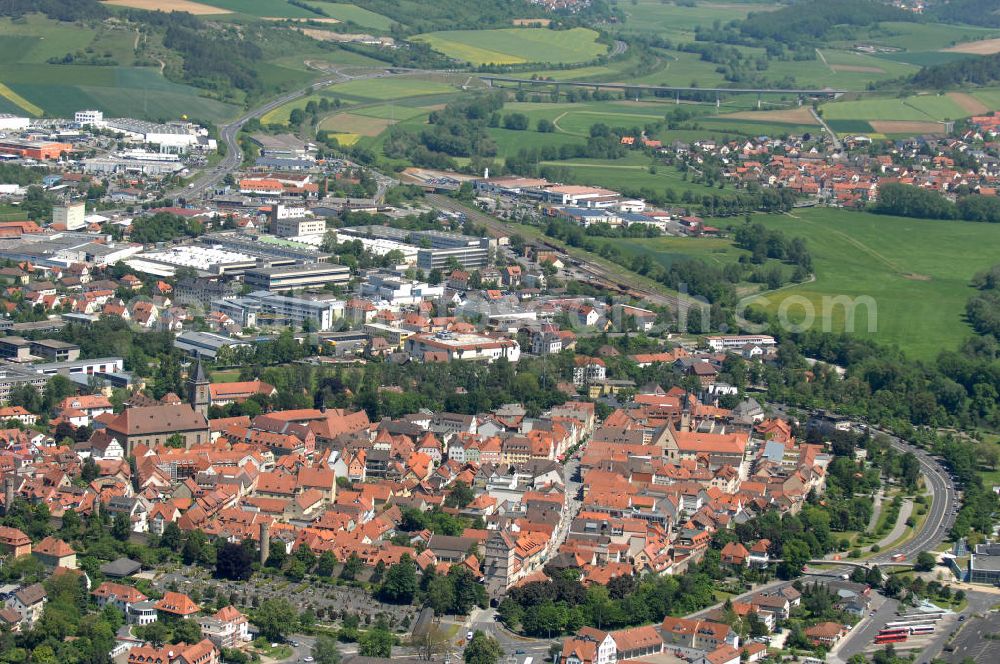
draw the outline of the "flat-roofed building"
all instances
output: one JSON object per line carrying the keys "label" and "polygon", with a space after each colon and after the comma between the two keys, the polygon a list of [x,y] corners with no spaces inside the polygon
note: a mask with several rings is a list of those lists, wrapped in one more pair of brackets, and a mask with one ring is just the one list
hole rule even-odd
{"label": "flat-roofed building", "polygon": [[17,362],[26,362],[32,360],[31,348],[32,342],[22,337],[16,336],[7,336],[0,339],[0,357]]}
{"label": "flat-roofed building", "polygon": [[247,295],[229,300],[216,301],[212,303],[213,310],[226,314],[244,326],[257,327],[290,327],[307,328],[312,331],[329,331],[336,321],[344,316],[345,303],[341,300],[321,298],[304,298],[278,294],[265,291],[255,291]]}
{"label": "flat-roofed building", "polygon": [[472,360],[490,363],[502,358],[512,362],[518,361],[520,354],[520,346],[516,340],[468,333],[459,334],[450,332],[442,332],[433,334],[424,333],[414,335],[406,340],[406,349],[411,357],[428,361]]}
{"label": "flat-roofed building", "polygon": [[80,349],[79,345],[54,339],[44,339],[31,342],[31,353],[36,356],[42,358],[52,361],[61,362],[74,361],[78,359],[80,355]]}
{"label": "flat-roofed building", "polygon": [[350,269],[346,266],[328,263],[312,263],[304,265],[292,265],[276,267],[251,269],[247,271],[244,278],[247,285],[254,289],[275,292],[288,291],[311,288],[321,288],[330,284],[338,286],[347,285],[351,279]]}
{"label": "flat-roofed building", "polygon": [[431,249],[419,249],[417,253],[417,267],[426,271],[437,269],[443,270],[456,263],[463,268],[476,268],[483,267],[489,264],[489,250],[488,246],[477,245],[460,247]]}
{"label": "flat-roofed building", "polygon": [[[298,217],[276,216],[272,219],[271,226],[272,233],[280,237],[295,237],[309,235],[320,235],[326,232],[326,219],[321,217],[297,216]],[[275,207],[281,209],[280,205]]]}

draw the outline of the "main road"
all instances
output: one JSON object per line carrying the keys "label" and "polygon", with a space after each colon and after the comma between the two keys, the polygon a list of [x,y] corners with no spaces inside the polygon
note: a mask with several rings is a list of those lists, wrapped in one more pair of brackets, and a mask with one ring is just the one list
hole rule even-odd
{"label": "main road", "polygon": [[219,127],[219,139],[226,147],[226,153],[223,159],[212,168],[208,169],[186,186],[167,193],[166,197],[177,198],[175,197],[197,198],[216,185],[242,164],[243,156],[237,137],[240,130],[250,119],[263,117],[267,113],[312,91],[332,84],[338,79],[326,79],[272,99],[264,104],[249,111],[227,124]]}

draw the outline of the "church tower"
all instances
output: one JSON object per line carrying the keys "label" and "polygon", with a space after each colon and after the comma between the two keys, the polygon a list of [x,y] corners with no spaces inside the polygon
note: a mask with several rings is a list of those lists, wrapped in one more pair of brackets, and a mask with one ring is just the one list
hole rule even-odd
{"label": "church tower", "polygon": [[187,382],[188,402],[194,410],[202,414],[207,418],[210,401],[210,384],[204,372],[200,356],[199,355],[196,367],[193,373],[189,373]]}

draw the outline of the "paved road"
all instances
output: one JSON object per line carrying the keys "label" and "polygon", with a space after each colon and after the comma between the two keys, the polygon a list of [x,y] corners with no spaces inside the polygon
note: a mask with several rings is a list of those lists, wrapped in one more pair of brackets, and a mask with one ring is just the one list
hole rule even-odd
{"label": "paved road", "polygon": [[[385,69],[376,69],[366,70],[353,75],[337,69],[329,69],[330,76],[307,86],[279,96],[247,112],[237,119],[219,127],[220,140],[226,147],[226,155],[215,167],[204,172],[188,186],[166,193],[165,197],[174,198],[178,197],[193,198],[200,197],[224,179],[226,175],[236,170],[242,163],[243,155],[238,142],[239,131],[250,119],[262,117],[269,112],[304,95],[334,84],[352,80],[387,77],[415,73],[416,70],[389,71]],[[395,180],[379,174],[378,179],[379,190],[376,199],[380,199]]]}
{"label": "paved road", "polygon": [[165,197],[172,198],[180,197],[193,198],[199,197],[223,180],[227,174],[237,169],[242,162],[243,156],[237,138],[240,129],[252,118],[259,118],[278,107],[314,90],[330,85],[339,79],[330,78],[282,95],[246,113],[237,119],[225,125],[219,126],[220,140],[226,147],[226,155],[215,167],[204,172],[186,187],[165,193]]}
{"label": "paved road", "polygon": [[815,120],[821,124],[823,128],[830,137],[835,151],[839,152],[842,151],[842,143],[837,135],[817,111],[810,106],[810,112]]}
{"label": "paved road", "polygon": [[903,536],[907,528],[906,522],[910,517],[913,511],[913,501],[907,499],[902,502],[896,522],[890,532],[877,543],[881,549],[892,544]]}

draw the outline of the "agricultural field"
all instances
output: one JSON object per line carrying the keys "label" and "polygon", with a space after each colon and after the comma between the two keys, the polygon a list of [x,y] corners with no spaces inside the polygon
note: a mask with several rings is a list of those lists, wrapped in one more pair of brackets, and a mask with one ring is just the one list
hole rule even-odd
{"label": "agricultural field", "polygon": [[688,7],[665,3],[660,0],[638,0],[627,4],[622,2],[619,6],[627,16],[626,21],[617,28],[620,32],[653,32],[672,39],[683,38],[687,39],[692,36],[695,28],[700,25],[711,27],[716,20],[722,23],[744,18],[752,11],[767,11],[768,7],[756,4],[724,2],[698,2],[696,6]]}
{"label": "agricultural field", "polygon": [[229,10],[192,0],[102,0],[105,4],[115,6],[151,11],[178,12],[185,12],[195,15],[216,15],[232,13]]}
{"label": "agricultural field", "polygon": [[[198,0],[201,2],[227,11],[256,17],[273,18],[320,18],[317,14],[289,3],[285,0]],[[164,0],[164,4],[168,4],[170,0]]]}
{"label": "agricultural field", "polygon": [[[71,117],[74,112],[83,108],[97,108],[112,116],[126,116],[155,119],[174,119],[184,115],[213,122],[235,116],[236,106],[200,96],[200,91],[190,86],[170,82],[160,74],[157,67],[134,67],[137,34],[121,26],[103,25],[94,30],[81,30],[78,26],[50,20],[34,14],[22,21],[0,20],[0,104],[5,112]],[[49,58],[61,58],[68,53],[113,58],[120,66],[107,66],[84,64],[48,64]]]}
{"label": "agricultural field", "polygon": [[941,122],[959,119],[971,115],[970,100],[952,95],[927,94],[902,98],[872,98],[853,101],[833,102],[825,104],[821,107],[823,115],[833,130],[842,133],[878,133],[886,135],[908,133],[929,133],[942,130]]}
{"label": "agricultural field", "polygon": [[337,95],[350,99],[367,100],[392,100],[411,97],[451,93],[457,90],[453,87],[445,83],[433,80],[420,79],[408,76],[404,77],[365,79],[353,80],[327,88]]}
{"label": "agricultural field", "polygon": [[857,42],[863,42],[881,46],[893,47],[913,52],[924,52],[942,50],[957,44],[1000,36],[1000,30],[973,26],[932,23],[882,22],[867,33],[849,42],[844,42],[843,46],[848,47]]}
{"label": "agricultural field", "polygon": [[316,6],[324,11],[331,17],[344,22],[351,22],[365,28],[383,31],[389,31],[393,21],[387,17],[352,4],[324,2],[314,2]]}
{"label": "agricultural field", "polygon": [[770,80],[778,80],[787,77],[793,77],[798,85],[808,87],[832,87],[850,90],[865,90],[870,82],[895,78],[915,73],[920,68],[910,64],[881,59],[873,56],[847,51],[823,48],[817,51],[817,59],[805,61],[783,61],[771,60],[765,74]]}
{"label": "agricultural field", "polygon": [[551,63],[571,63],[588,61],[607,52],[607,46],[596,41],[598,33],[585,27],[558,31],[541,28],[511,28],[491,30],[464,30],[433,32],[415,36],[414,40],[426,42],[435,50],[449,57],[475,65],[490,64]]}
{"label": "agricultural field", "polygon": [[[795,210],[789,215],[759,215],[754,219],[791,237],[804,237],[814,260],[817,281],[792,287],[771,296],[764,308],[776,313],[784,297],[799,296],[810,302],[818,314],[822,309],[822,297],[872,297],[877,306],[876,330],[868,332],[868,313],[863,305],[857,309],[854,328],[856,334],[875,337],[879,341],[897,345],[915,358],[931,359],[941,350],[957,348],[972,332],[964,320],[965,303],[974,292],[968,282],[974,274],[996,263],[995,248],[1000,241],[1000,225],[980,223],[906,219],[826,208]],[[844,309],[840,307],[834,310],[830,326],[833,331],[844,331]],[[787,304],[792,319],[803,311],[800,299]]]}

